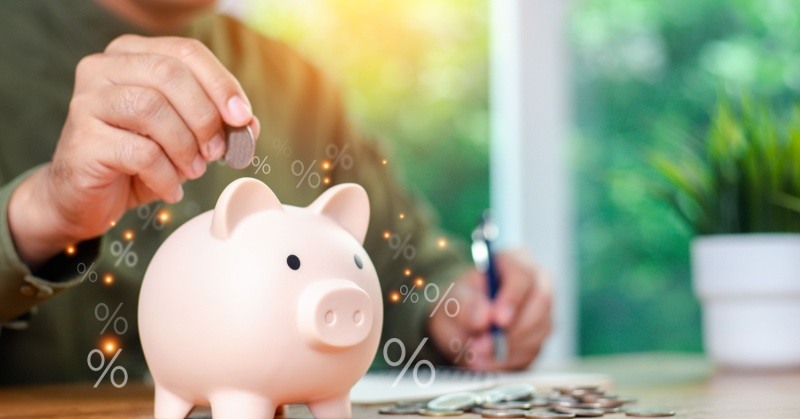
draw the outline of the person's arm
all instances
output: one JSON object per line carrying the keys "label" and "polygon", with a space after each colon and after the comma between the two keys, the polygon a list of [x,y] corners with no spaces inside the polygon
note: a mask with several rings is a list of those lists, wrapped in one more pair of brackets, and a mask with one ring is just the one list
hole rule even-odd
{"label": "person's arm", "polygon": [[[333,122],[329,127],[333,134],[333,145],[342,151],[346,145],[355,161],[351,168],[338,167],[332,179],[333,183],[352,181],[362,184],[369,193],[372,215],[365,245],[379,273],[384,299],[384,326],[381,344],[373,366],[387,366],[382,350],[389,339],[399,338],[408,354],[413,354],[424,339],[428,338],[418,356],[440,364],[451,364],[483,370],[520,369],[526,367],[535,359],[551,329],[551,292],[548,277],[528,259],[524,252],[501,252],[496,259],[501,279],[501,286],[496,301],[489,301],[485,278],[462,255],[466,254],[462,240],[447,237],[439,228],[433,211],[427,203],[401,186],[392,165],[392,157],[380,151],[376,142],[364,139],[351,129],[336,94],[332,94]],[[489,330],[494,323],[506,331],[508,353],[505,359],[495,359]],[[425,297],[425,286],[435,283],[439,298],[446,298],[438,310],[433,310],[440,301],[428,302]],[[399,293],[402,285],[419,296],[416,304],[401,294],[396,302],[390,296]],[[397,362],[401,354],[398,344],[388,347],[389,360]],[[427,295],[433,299],[436,293],[432,287]],[[318,153],[323,153],[328,144],[321,144]],[[446,301],[453,297],[460,308]],[[446,246],[438,245],[441,238],[445,238]],[[445,297],[445,293],[452,284],[452,291]],[[411,275],[404,274],[407,268],[411,270]]]}
{"label": "person's arm", "polygon": [[[75,284],[78,265],[86,255],[87,268],[96,255],[99,239],[126,210],[159,198],[168,203],[178,202],[183,196],[182,182],[203,176],[208,161],[219,159],[225,153],[224,124],[235,127],[249,125],[257,137],[259,129],[246,96],[237,80],[221,64],[208,49],[196,40],[168,37],[150,38],[125,34],[110,43],[104,52],[84,57],[76,68],[75,83],[67,117],[51,161],[26,172],[0,188],[0,322],[11,320],[57,292]],[[75,255],[63,255],[67,244],[76,244]]]}
{"label": "person's arm", "polygon": [[77,267],[78,263],[84,263],[87,268],[99,254],[99,239],[76,243],[74,255],[68,255],[63,252],[56,252],[56,256],[46,260],[38,261],[34,271],[29,267],[15,245],[9,222],[9,207],[12,196],[18,189],[21,183],[39,168],[34,168],[0,187],[0,325],[23,327],[25,322],[17,320],[32,308],[64,290],[80,283]]}
{"label": "person's arm", "polygon": [[[383,165],[383,159],[391,160],[391,156],[380,151],[376,143],[369,141],[355,141],[351,146],[354,150],[355,163],[351,174],[341,171],[335,177],[336,182],[351,180],[360,183],[369,193],[372,215],[365,246],[372,258],[380,277],[384,300],[384,326],[380,350],[373,366],[387,366],[383,357],[383,346],[389,339],[396,338],[402,340],[408,354],[413,353],[424,338],[428,338],[420,354],[421,358],[428,359],[440,364],[449,362],[431,341],[428,326],[429,316],[436,303],[426,301],[424,291],[426,285],[433,284],[438,288],[440,298],[454,281],[470,268],[471,264],[463,258],[464,249],[462,241],[447,235],[439,229],[434,210],[422,197],[413,194],[400,185],[396,176],[396,170],[391,164]],[[400,295],[399,300],[392,300],[391,295],[398,295],[402,285],[418,294],[420,299],[415,304]],[[392,345],[389,349],[390,360],[396,361],[399,356],[399,347]],[[438,310],[455,310],[455,305],[441,305]],[[447,245],[439,246],[439,239],[444,239]],[[428,295],[432,297],[434,293],[431,286]]]}

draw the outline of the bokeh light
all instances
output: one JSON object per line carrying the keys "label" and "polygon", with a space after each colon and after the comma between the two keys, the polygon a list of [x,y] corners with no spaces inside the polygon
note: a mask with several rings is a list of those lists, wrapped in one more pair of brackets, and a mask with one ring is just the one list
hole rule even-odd
{"label": "bokeh light", "polygon": [[421,288],[424,286],[425,282],[424,278],[422,277],[416,277],[414,280],[414,286],[418,287],[416,288]]}
{"label": "bokeh light", "polygon": [[392,303],[396,303],[400,301],[401,296],[399,292],[397,291],[391,291],[389,295],[389,299]]}
{"label": "bokeh light", "polygon": [[106,273],[103,277],[103,283],[110,286],[111,285],[113,285],[115,279],[113,275],[109,273]]}
{"label": "bokeh light", "polygon": [[126,230],[123,234],[124,239],[128,241],[129,241],[133,240],[135,236],[133,231],[129,229],[130,230]]}
{"label": "bokeh light", "polygon": [[171,214],[168,210],[164,209],[163,209],[158,213],[157,220],[163,224],[168,223],[171,219]]}
{"label": "bokeh light", "polygon": [[105,353],[106,355],[110,355],[114,353],[120,346],[120,345],[117,339],[109,336],[110,337],[103,337],[100,341],[99,345],[99,349]]}
{"label": "bokeh light", "polygon": [[403,272],[406,277],[410,277],[412,273],[412,270],[408,267],[404,269],[404,272]]}
{"label": "bokeh light", "polygon": [[391,232],[387,230],[382,233],[383,238],[387,240],[391,237]]}
{"label": "bokeh light", "polygon": [[67,255],[71,256],[75,255],[77,250],[76,249],[75,245],[74,245],[71,244],[66,247],[65,252]]}

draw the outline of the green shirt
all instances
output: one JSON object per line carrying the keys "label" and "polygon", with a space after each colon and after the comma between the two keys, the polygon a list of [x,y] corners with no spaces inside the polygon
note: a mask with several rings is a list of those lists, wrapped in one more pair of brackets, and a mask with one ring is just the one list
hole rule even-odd
{"label": "green shirt", "polygon": [[[88,0],[5,0],[0,2],[0,229],[0,324],[0,384],[92,380],[98,376],[87,367],[87,354],[117,327],[122,350],[116,363],[126,368],[132,380],[142,379],[146,367],[138,339],[136,312],[139,286],[150,258],[167,235],[193,216],[212,208],[224,187],[236,178],[253,175],[269,185],[284,204],[307,206],[326,186],[312,187],[291,171],[295,160],[329,176],[332,184],[356,181],[369,193],[372,215],[365,245],[379,273],[384,297],[385,317],[382,342],[397,336],[412,352],[423,337],[430,306],[424,302],[402,304],[388,300],[390,293],[420,275],[428,282],[447,283],[466,268],[452,239],[444,250],[436,245],[439,233],[425,204],[405,191],[392,174],[392,165],[382,163],[387,156],[374,141],[359,134],[349,123],[339,92],[319,71],[286,45],[257,34],[230,17],[211,13],[198,18],[183,35],[201,40],[241,82],[263,127],[257,147],[257,156],[268,159],[269,173],[255,172],[255,167],[239,171],[214,162],[201,179],[184,184],[185,196],[181,203],[167,206],[172,220],[164,226],[147,222],[147,216],[162,203],[155,203],[132,210],[102,238],[78,244],[76,255],[61,254],[33,273],[18,258],[8,229],[7,210],[10,195],[32,168],[51,160],[71,99],[75,67],[83,56],[102,51],[117,35],[141,32]],[[346,150],[355,162],[349,169],[340,164],[329,172],[319,167],[328,147]],[[407,238],[417,252],[411,260],[392,250],[383,235],[385,231]],[[105,304],[112,312],[122,303],[118,315],[127,320],[127,331],[120,320],[110,325],[103,336],[99,336],[107,313],[100,304]],[[429,341],[422,355],[441,362]],[[81,276],[88,266],[102,278],[92,282],[94,275]],[[104,285],[102,277],[107,273],[115,277],[112,285]],[[127,230],[134,233],[130,241],[122,237]],[[380,346],[375,364],[383,364]],[[403,273],[407,267],[414,272],[410,278]],[[209,331],[209,345],[213,344],[213,331]],[[123,244],[128,253],[119,256]]]}

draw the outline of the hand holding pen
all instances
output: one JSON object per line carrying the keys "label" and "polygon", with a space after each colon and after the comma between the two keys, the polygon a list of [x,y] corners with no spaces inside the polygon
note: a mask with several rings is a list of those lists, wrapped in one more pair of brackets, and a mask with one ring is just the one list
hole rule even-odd
{"label": "hand holding pen", "polygon": [[[437,349],[458,366],[479,370],[511,370],[525,368],[534,360],[551,329],[551,311],[552,299],[549,278],[529,260],[525,252],[519,251],[493,253],[492,259],[498,285],[494,299],[490,299],[490,288],[485,272],[478,268],[468,269],[457,278],[451,296],[456,297],[462,307],[457,317],[449,317],[440,311],[429,319],[428,332]],[[495,355],[502,355],[502,348],[497,348],[501,353],[496,354],[495,343],[499,338],[499,331],[505,332],[505,359],[498,359]],[[486,253],[493,251],[490,243]]]}

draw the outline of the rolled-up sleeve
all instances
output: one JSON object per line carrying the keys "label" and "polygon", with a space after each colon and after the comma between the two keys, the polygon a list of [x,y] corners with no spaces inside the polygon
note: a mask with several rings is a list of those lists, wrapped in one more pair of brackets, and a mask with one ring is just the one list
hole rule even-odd
{"label": "rolled-up sleeve", "polygon": [[37,167],[26,172],[0,187],[0,325],[7,328],[24,328],[26,317],[32,308],[46,301],[63,290],[76,286],[82,281],[77,268],[83,262],[84,272],[99,255],[99,238],[76,244],[76,250],[72,256],[61,252],[33,273],[21,259],[16,248],[9,228],[8,207],[11,196],[22,181],[39,168]]}

